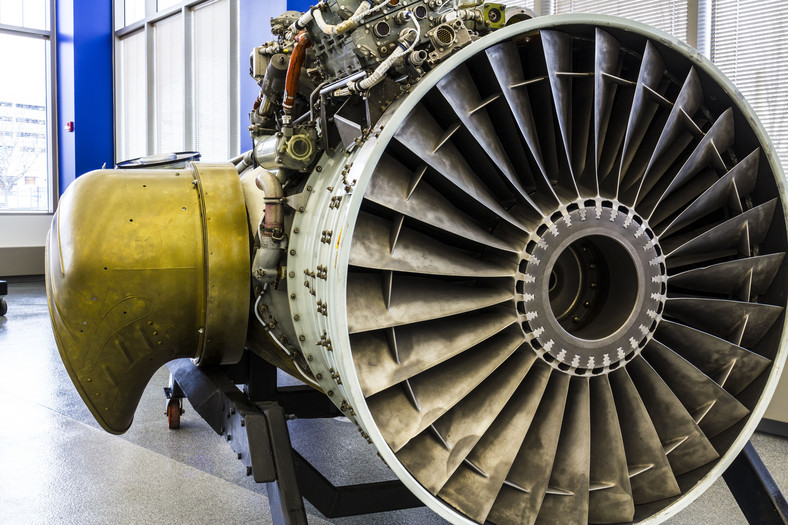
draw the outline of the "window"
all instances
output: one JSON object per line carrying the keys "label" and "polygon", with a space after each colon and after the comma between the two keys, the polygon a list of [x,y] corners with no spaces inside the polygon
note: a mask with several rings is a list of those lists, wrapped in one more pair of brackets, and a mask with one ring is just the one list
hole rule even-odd
{"label": "window", "polygon": [[125,0],[123,13],[126,27],[127,26],[141,20],[145,17],[145,0]]}
{"label": "window", "polygon": [[50,26],[50,17],[52,6],[48,0],[2,0],[0,3],[0,24],[15,26],[32,29],[49,30]]}
{"label": "window", "polygon": [[205,159],[220,160],[222,156],[229,158],[224,152],[229,151],[230,143],[229,123],[226,117],[230,109],[230,93],[228,80],[231,73],[229,65],[229,13],[226,2],[214,2],[196,9],[193,16],[193,76],[195,112],[193,125],[196,147]]}
{"label": "window", "polygon": [[181,0],[157,0],[157,10],[159,11],[163,11],[170,7],[171,7],[179,3],[180,3]]}
{"label": "window", "polygon": [[520,7],[532,10],[532,12],[535,8],[535,0],[510,0],[503,3],[508,7]]}
{"label": "window", "polygon": [[52,105],[54,89],[53,61],[54,45],[52,33],[53,4],[48,0],[2,0],[0,4],[0,49],[15,51],[0,53],[0,71],[13,72],[13,81],[6,75],[0,82],[0,213],[52,212],[53,208],[56,182],[52,144],[54,140]]}
{"label": "window", "polygon": [[[184,61],[184,38],[183,15],[179,14],[158,22],[154,26],[155,96],[156,152],[184,151],[185,147],[184,136],[184,106],[185,102]],[[229,113],[228,107],[221,118],[225,119]],[[225,84],[230,80],[225,77]]]}
{"label": "window", "polygon": [[751,2],[740,0],[713,0],[712,5],[710,54],[712,60],[742,93],[759,117],[774,145],[782,162],[788,161],[788,130],[784,124],[788,112],[788,87],[784,80],[788,74],[788,13],[783,2],[776,0],[766,0],[758,2]]}
{"label": "window", "polygon": [[605,14],[623,17],[635,20],[669,33],[684,41],[687,41],[688,0],[655,0],[643,1],[601,0],[552,0],[552,13],[557,14],[579,12]]}
{"label": "window", "polygon": [[145,59],[145,32],[137,32],[120,41],[120,60],[118,64],[119,79],[118,84],[119,99],[122,103],[118,116],[119,135],[125,138],[118,146],[120,157],[124,159],[140,157],[146,154],[147,131],[145,120],[146,92]]}
{"label": "window", "polygon": [[[224,161],[240,153],[240,89],[238,17],[238,0],[212,0],[184,5],[173,0],[143,1],[146,10],[143,23],[126,21],[127,26],[116,31],[116,162],[153,154],[190,150],[199,151],[205,161]],[[117,0],[116,12],[121,9],[125,12],[139,0]]]}

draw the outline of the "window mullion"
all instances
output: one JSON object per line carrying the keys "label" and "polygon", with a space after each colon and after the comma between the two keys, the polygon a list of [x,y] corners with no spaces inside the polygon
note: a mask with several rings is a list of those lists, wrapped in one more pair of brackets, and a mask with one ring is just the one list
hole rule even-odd
{"label": "window mullion", "polygon": [[184,104],[184,144],[186,150],[192,151],[196,149],[194,128],[194,103],[193,50],[193,14],[191,9],[184,7],[182,11],[183,17],[183,30],[184,38],[183,57],[184,95],[185,99]]}
{"label": "window mullion", "polygon": [[146,77],[145,82],[145,87],[146,97],[145,101],[146,123],[146,154],[149,155],[156,153],[156,137],[158,131],[156,121],[156,109],[154,101],[155,99],[155,69],[154,30],[152,24],[146,22],[145,27],[145,73]]}

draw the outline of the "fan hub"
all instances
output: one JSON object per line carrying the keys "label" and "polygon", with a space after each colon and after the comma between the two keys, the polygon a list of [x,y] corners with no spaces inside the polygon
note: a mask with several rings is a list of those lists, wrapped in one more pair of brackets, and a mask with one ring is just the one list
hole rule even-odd
{"label": "fan hub", "polygon": [[652,337],[660,318],[664,304],[667,278],[664,260],[656,238],[643,219],[624,206],[612,201],[589,200],[574,204],[550,216],[529,238],[522,265],[520,312],[525,330],[532,338],[531,343],[541,357],[553,367],[574,375],[604,374],[633,359]]}

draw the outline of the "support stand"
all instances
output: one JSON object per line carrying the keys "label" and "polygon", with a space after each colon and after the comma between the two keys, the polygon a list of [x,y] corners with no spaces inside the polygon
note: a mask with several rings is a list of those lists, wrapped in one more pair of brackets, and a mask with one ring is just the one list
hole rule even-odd
{"label": "support stand", "polygon": [[[206,369],[195,366],[188,358],[168,362],[172,380],[165,392],[169,398],[176,399],[179,393],[185,395],[198,413],[217,433],[223,436],[246,468],[246,473],[257,482],[266,484],[274,525],[307,525],[307,520],[302,497],[308,499],[326,518],[333,518],[417,507],[423,505],[399,480],[340,486],[335,486],[292,447],[286,422],[290,418],[336,417],[342,414],[327,397],[307,386],[277,387],[277,368],[247,351],[238,365]],[[236,385],[244,385],[243,393]]]}
{"label": "support stand", "polygon": [[751,442],[748,442],[742,451],[723,474],[726,483],[746,518],[750,524],[771,525],[788,525],[788,503],[754,448]]}
{"label": "support stand", "polygon": [[[188,359],[174,360],[167,365],[171,373],[171,385],[164,390],[170,400],[187,397],[194,408],[216,432],[224,437],[256,482],[266,483],[274,525],[307,525],[303,497],[327,518],[332,518],[412,508],[424,505],[398,480],[336,487],[292,447],[286,420],[294,418],[334,417],[342,414],[324,395],[308,387],[277,387],[277,369],[247,350],[241,363],[227,367],[198,368]],[[752,446],[749,442],[723,476],[749,523],[753,525],[788,525],[788,503]],[[244,385],[244,392],[240,391],[236,385]]]}

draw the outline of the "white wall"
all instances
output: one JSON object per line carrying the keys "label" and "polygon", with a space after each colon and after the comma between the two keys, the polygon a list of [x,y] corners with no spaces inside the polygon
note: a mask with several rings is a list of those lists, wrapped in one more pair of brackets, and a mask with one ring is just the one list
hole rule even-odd
{"label": "white wall", "polygon": [[41,247],[45,246],[46,236],[52,220],[52,215],[46,214],[40,215],[0,215],[0,248],[19,247]]}

